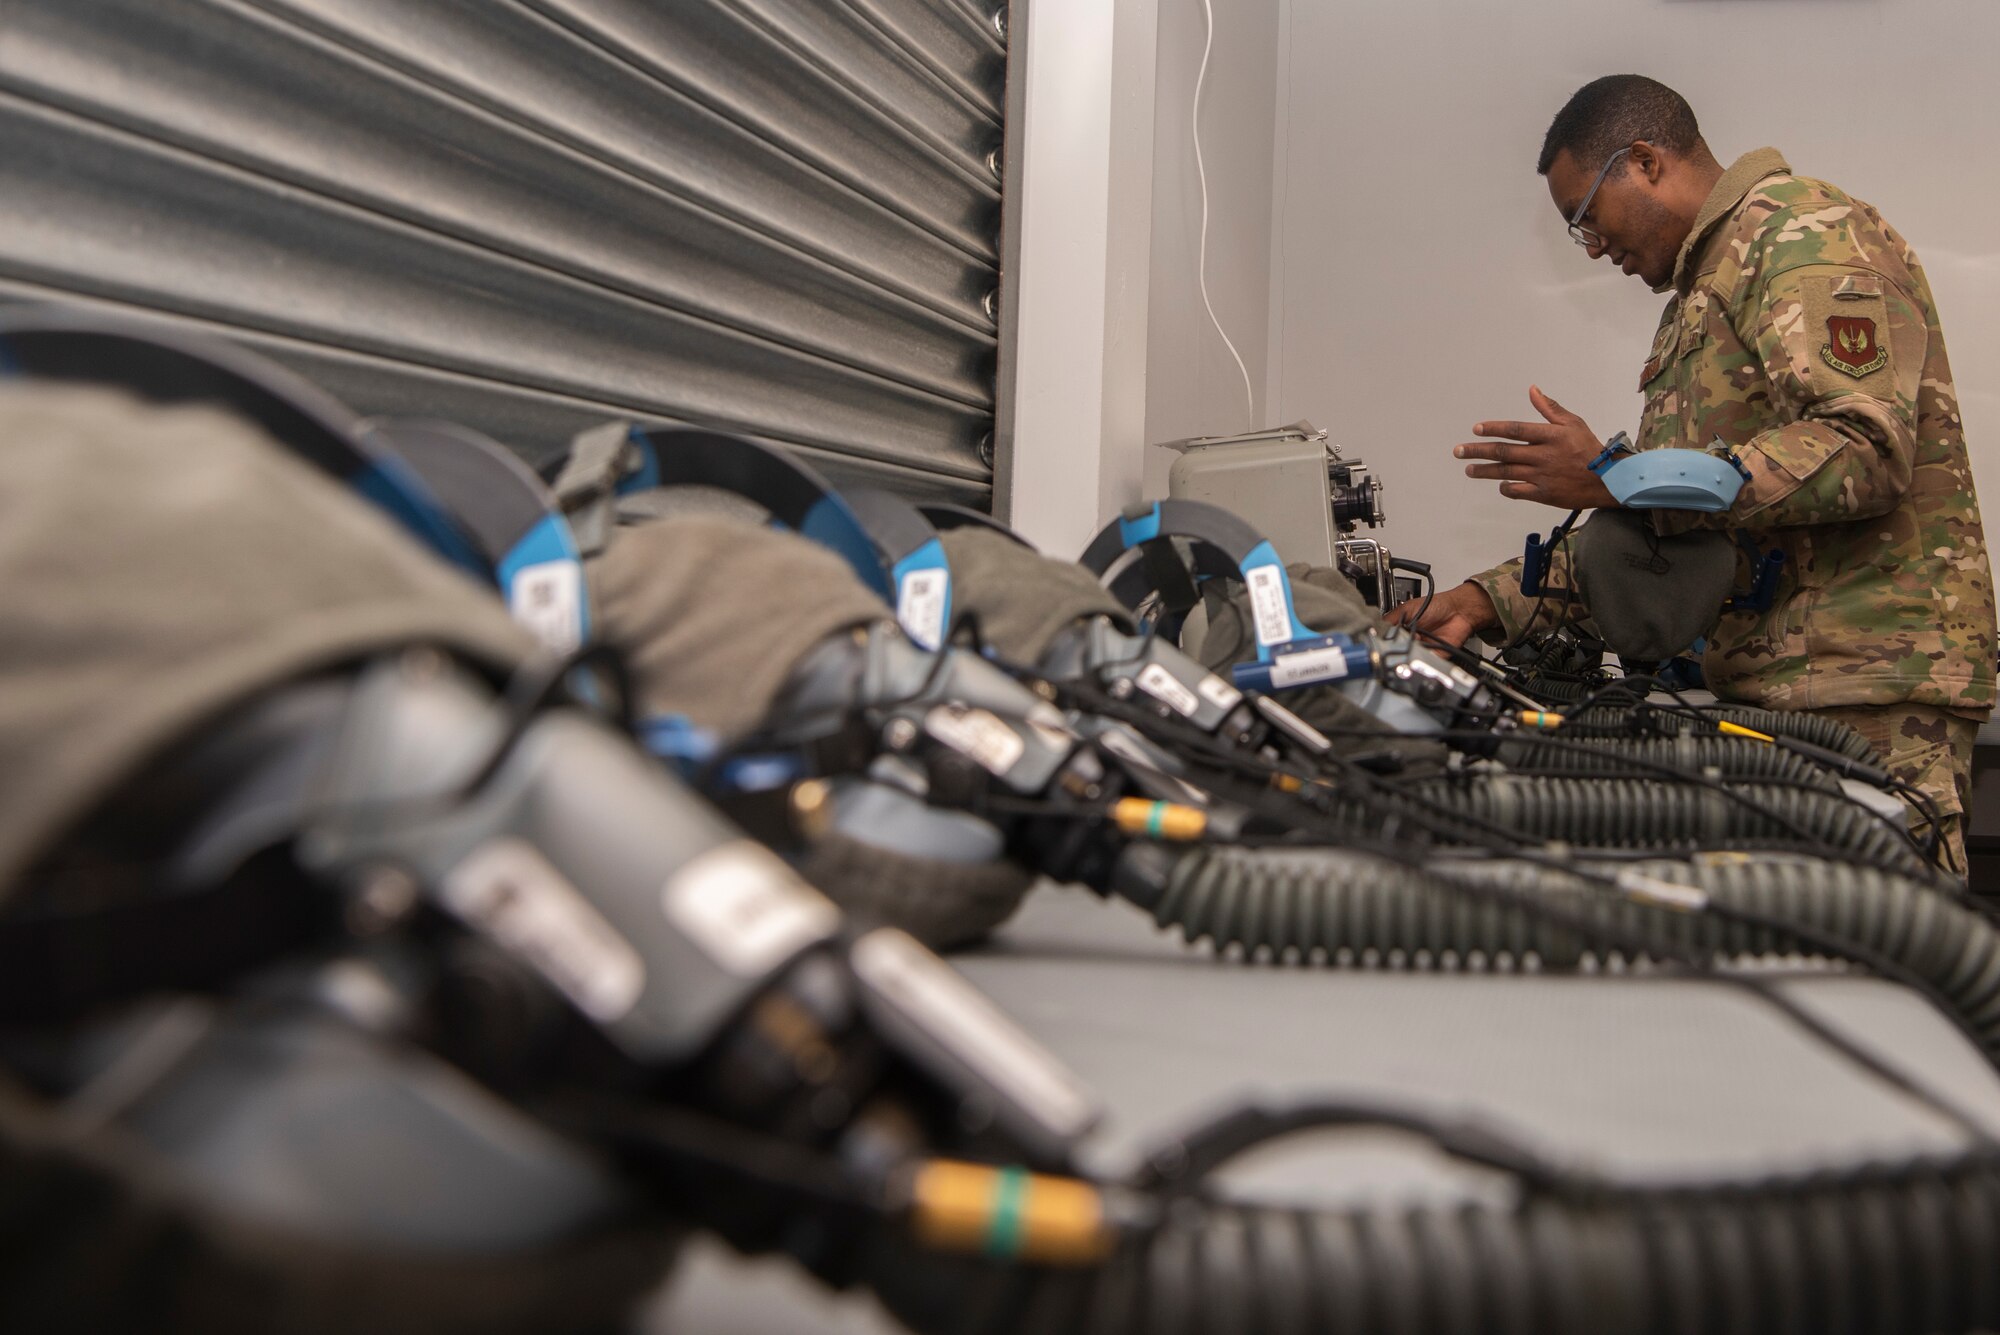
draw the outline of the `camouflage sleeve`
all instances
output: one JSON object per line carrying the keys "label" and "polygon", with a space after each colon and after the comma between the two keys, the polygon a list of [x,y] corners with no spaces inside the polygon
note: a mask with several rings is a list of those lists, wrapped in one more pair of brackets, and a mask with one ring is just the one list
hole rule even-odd
{"label": "camouflage sleeve", "polygon": [[1570,562],[1570,542],[1567,538],[1552,556],[1543,587],[1549,591],[1539,598],[1524,594],[1520,589],[1521,558],[1516,558],[1467,578],[1487,593],[1499,616],[1502,627],[1482,637],[1495,644],[1508,644],[1529,628],[1547,630],[1563,622],[1582,627],[1586,633],[1597,633],[1579,601],[1569,605],[1565,618],[1565,592],[1573,589]]}
{"label": "camouflage sleeve", "polygon": [[[1906,255],[1874,218],[1849,203],[1814,202],[1771,214],[1743,270],[1749,279],[1730,297],[1728,319],[1742,350],[1734,355],[1761,371],[1770,396],[1769,412],[1785,423],[1734,445],[1751,476],[1728,513],[1704,518],[1679,511],[1656,518],[1662,532],[1707,526],[1761,530],[1852,521],[1882,515],[1897,505],[1909,485],[1916,437],[1918,390],[1931,336]],[[1696,371],[1732,379],[1743,372],[1727,356]]]}
{"label": "camouflage sleeve", "polygon": [[1795,420],[1757,435],[1740,454],[1752,474],[1731,510],[1739,526],[1760,529],[1842,522],[1878,516],[1895,507],[1908,488],[1916,443],[1917,395],[1928,335],[1922,309],[1901,287],[1874,271],[1823,263],[1790,269],[1769,280],[1752,335],[1778,410]]}

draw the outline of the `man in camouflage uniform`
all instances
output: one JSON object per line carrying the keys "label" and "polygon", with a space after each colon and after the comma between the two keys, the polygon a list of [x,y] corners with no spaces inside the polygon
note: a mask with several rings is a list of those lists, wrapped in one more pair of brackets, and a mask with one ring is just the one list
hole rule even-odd
{"label": "man in camouflage uniform", "polygon": [[[1859,729],[1944,814],[1953,857],[1965,868],[1960,824],[1975,732],[1994,706],[1995,608],[1988,559],[1945,348],[1928,282],[1911,249],[1872,207],[1823,182],[1795,175],[1777,150],[1755,150],[1724,170],[1701,139],[1692,111],[1674,91],[1638,75],[1601,78],[1579,90],[1551,124],[1538,166],[1576,241],[1670,297],[1639,381],[1645,399],[1637,446],[1703,448],[1720,437],[1751,475],[1728,512],[1653,511],[1661,534],[1703,526],[1727,528],[1786,558],[1771,609],[1724,614],[1709,635],[1703,671],[1721,700],[1826,714]],[[1457,450],[1470,477],[1499,479],[1501,495],[1573,509],[1617,504],[1588,466],[1602,445],[1583,420],[1531,387],[1540,422],[1482,422]],[[1422,627],[1448,641],[1520,634],[1537,602],[1520,594],[1518,560],[1487,571],[1436,597]],[[1574,588],[1560,552],[1549,584]],[[1738,588],[1749,582],[1748,555],[1739,558]]]}

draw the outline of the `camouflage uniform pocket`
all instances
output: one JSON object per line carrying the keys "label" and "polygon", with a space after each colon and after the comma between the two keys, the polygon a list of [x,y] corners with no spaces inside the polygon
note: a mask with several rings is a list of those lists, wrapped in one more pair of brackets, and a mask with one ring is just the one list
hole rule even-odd
{"label": "camouflage uniform pocket", "polygon": [[[1903,704],[1878,707],[1839,707],[1812,711],[1852,726],[1872,744],[1891,772],[1927,796],[1943,818],[1942,834],[1949,847],[1949,864],[1962,872],[1967,865],[1963,845],[1963,814],[1969,793],[1972,752],[1979,723],[1931,706]],[[1910,822],[1913,832],[1919,827],[1918,815],[1913,807]]]}
{"label": "camouflage uniform pocket", "polygon": [[1674,411],[1676,416],[1676,432],[1664,444],[1704,447],[1707,441],[1699,439],[1704,398],[1702,379],[1709,356],[1710,333],[1707,326],[1711,295],[1706,288],[1697,288],[1682,301],[1675,329]]}
{"label": "camouflage uniform pocket", "polygon": [[1678,350],[1678,302],[1669,306],[1661,320],[1644,366],[1639,377],[1639,390],[1645,392],[1658,375],[1670,365]]}
{"label": "camouflage uniform pocket", "polygon": [[1677,331],[1678,354],[1684,361],[1695,353],[1708,336],[1706,321],[1711,299],[1709,289],[1696,287],[1681,303]]}
{"label": "camouflage uniform pocket", "polygon": [[1678,356],[1678,304],[1669,307],[1660,324],[1646,362],[1640,374],[1638,388],[1644,399],[1637,443],[1640,449],[1654,448],[1678,439],[1679,431],[1672,373]]}
{"label": "camouflage uniform pocket", "polygon": [[1781,582],[1779,598],[1764,618],[1764,648],[1773,663],[1791,665],[1790,672],[1794,673],[1809,658],[1814,614],[1822,597],[1818,588],[1800,586],[1795,580],[1786,579]]}

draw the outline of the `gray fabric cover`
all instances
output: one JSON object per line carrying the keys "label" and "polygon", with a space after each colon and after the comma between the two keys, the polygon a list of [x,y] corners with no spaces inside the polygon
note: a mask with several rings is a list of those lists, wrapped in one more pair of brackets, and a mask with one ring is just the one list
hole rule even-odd
{"label": "gray fabric cover", "polygon": [[[1322,633],[1358,634],[1382,628],[1378,613],[1337,569],[1294,562],[1286,567],[1291,582],[1295,613],[1305,626]],[[1247,588],[1232,582],[1224,598],[1208,598],[1209,624],[1198,648],[1201,660],[1212,669],[1226,673],[1227,665],[1255,660],[1256,654]]]}
{"label": "gray fabric cover", "polygon": [[[1295,611],[1301,623],[1318,632],[1357,635],[1382,627],[1378,612],[1337,569],[1294,562],[1286,567],[1291,582]],[[1334,687],[1322,685],[1282,692],[1275,697],[1306,722],[1330,733],[1342,751],[1374,750],[1380,745],[1365,738],[1340,734],[1380,734],[1384,739],[1397,738],[1394,749],[1409,752],[1409,758],[1433,758],[1444,749],[1437,743],[1406,740]],[[1208,668],[1227,678],[1232,664],[1255,660],[1256,650],[1247,591],[1241,584],[1231,584],[1226,594],[1210,593],[1203,601],[1208,614],[1207,630],[1194,648],[1195,656]]]}
{"label": "gray fabric cover", "polygon": [[[724,514],[684,512],[669,518],[617,529],[604,553],[586,564],[598,634],[626,654],[641,715],[679,714],[730,739],[766,721],[780,693],[811,650],[840,632],[893,618],[889,609],[861,583],[838,555],[802,537]],[[978,863],[941,861],[878,848],[835,832],[817,836],[799,858],[799,872],[858,921],[894,924],[939,949],[982,938],[1017,908],[1034,878],[1007,860]]]}
{"label": "gray fabric cover", "polygon": [[1606,644],[1625,662],[1659,663],[1682,651],[1713,628],[1731,588],[1737,565],[1737,547],[1722,530],[1699,529],[1666,538],[1655,534],[1647,511],[1608,507],[1595,511],[1573,539],[1571,569],[1577,592]]}
{"label": "gray fabric cover", "polygon": [[840,556],[803,537],[725,516],[692,515],[619,529],[603,554],[585,564],[596,636],[623,651],[631,668],[640,716],[678,714],[730,738],[765,720],[776,697],[808,650],[843,630],[893,618],[892,612],[858,580]]}
{"label": "gray fabric cover", "polygon": [[951,950],[983,939],[1017,910],[1036,880],[1036,873],[1002,859],[984,863],[949,862],[887,851],[834,832],[817,837],[798,862],[797,871],[860,924],[882,923],[901,928],[935,950]]}
{"label": "gray fabric cover", "polygon": [[162,408],[107,388],[0,383],[0,795],[0,899],[61,834],[152,756],[249,693],[283,680],[399,645],[427,641],[501,668],[518,662],[531,648],[496,598],[431,557],[379,512],[288,455],[255,426],[205,405]]}
{"label": "gray fabric cover", "polygon": [[998,532],[962,526],[939,535],[951,569],[953,597],[953,635],[976,620],[979,638],[1005,660],[1024,665],[1036,664],[1057,634],[1081,619],[1105,615],[1129,633],[1134,627],[1130,613],[1080,565],[1043,556]]}
{"label": "gray fabric cover", "polygon": [[113,1128],[85,1132],[12,1083],[0,1078],[0,1329],[37,1332],[140,1331],[158,1335],[547,1335],[608,1331],[666,1272],[681,1234],[657,1217],[634,1215],[560,1245],[497,1257],[346,1247],[222,1212],[196,1197],[145,1145]]}

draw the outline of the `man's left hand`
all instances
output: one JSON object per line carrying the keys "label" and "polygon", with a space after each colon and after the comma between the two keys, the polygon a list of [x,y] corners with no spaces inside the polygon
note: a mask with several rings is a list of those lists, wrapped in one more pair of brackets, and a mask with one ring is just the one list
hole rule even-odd
{"label": "man's left hand", "polygon": [[1604,447],[1583,420],[1531,385],[1529,399],[1544,422],[1486,421],[1474,425],[1474,434],[1498,439],[1469,442],[1454,447],[1455,458],[1491,461],[1467,465],[1465,471],[1468,477],[1499,480],[1502,496],[1542,503],[1566,510],[1608,507],[1618,504],[1600,477],[1587,468]]}

